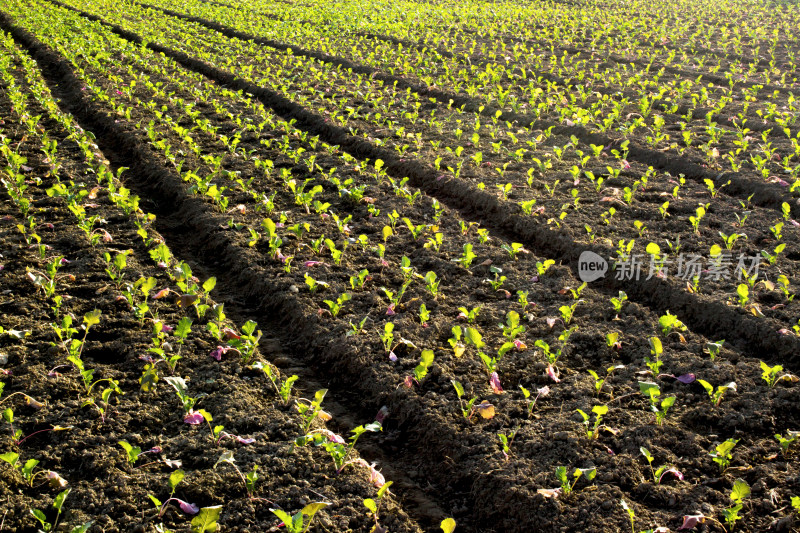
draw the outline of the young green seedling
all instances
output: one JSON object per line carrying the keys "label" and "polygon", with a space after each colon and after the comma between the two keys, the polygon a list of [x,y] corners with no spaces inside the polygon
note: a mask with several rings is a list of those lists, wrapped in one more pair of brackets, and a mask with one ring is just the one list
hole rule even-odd
{"label": "young green seedling", "polygon": [[739,514],[743,507],[743,500],[751,494],[750,486],[742,479],[738,479],[734,482],[730,497],[731,500],[734,505],[722,511],[725,521],[729,526],[729,531],[732,531],[735,526],[736,521],[742,518]]}
{"label": "young green seedling", "polygon": [[761,360],[760,365],[762,372],[762,379],[767,383],[770,388],[773,388],[779,381],[786,380],[791,380],[792,376],[788,374],[778,375],[783,371],[783,367],[780,365],[776,365],[771,367]]}
{"label": "young green seedling", "polygon": [[709,354],[711,360],[714,361],[720,353],[722,347],[725,342],[725,339],[714,342],[708,342],[706,345],[706,350]]}
{"label": "young green seedling", "polygon": [[520,384],[519,386],[524,396],[527,401],[527,414],[529,418],[531,416],[537,402],[540,397],[544,397],[548,395],[550,391],[549,387],[545,386],[537,389],[537,393],[535,397],[531,400],[532,393]]}
{"label": "young green seedling", "polygon": [[590,482],[595,478],[597,472],[595,467],[583,469],[577,468],[572,475],[573,481],[570,482],[567,472],[567,468],[564,466],[558,466],[555,471],[556,476],[560,483],[562,494],[566,496],[572,493],[579,479],[583,476]]}
{"label": "young green seedling", "polygon": [[176,501],[183,512],[189,514],[197,514],[199,510],[197,506],[175,497],[174,494],[177,489],[177,487],[184,478],[185,474],[183,470],[179,469],[172,472],[168,478],[168,482],[170,490],[170,494],[168,499],[162,503],[160,500],[151,494],[147,495],[155,506],[159,509],[158,518],[162,517],[171,501]]}
{"label": "young green seedling", "polygon": [[640,447],[640,451],[647,460],[649,465],[654,482],[657,484],[661,483],[665,475],[671,474],[680,480],[683,480],[683,474],[671,465],[663,465],[654,470],[653,465],[654,458],[647,448],[643,447]]}
{"label": "young green seedling", "polygon": [[268,379],[269,379],[279,396],[283,401],[284,405],[288,405],[293,384],[299,379],[297,375],[293,375],[282,381],[278,370],[269,363],[264,363],[259,361],[252,364],[252,368],[256,370],[262,370]]}
{"label": "young green seedling", "polygon": [[617,318],[621,311],[624,303],[628,299],[627,294],[623,291],[619,291],[618,297],[611,297],[610,301],[613,307]]}
{"label": "young green seedling", "polygon": [[789,449],[794,443],[800,439],[800,431],[787,430],[787,435],[788,436],[784,437],[779,434],[775,434],[774,436],[778,441],[781,448],[782,455],[785,456],[789,453]]}
{"label": "young green seedling", "polygon": [[503,455],[506,460],[509,458],[510,448],[512,444],[516,434],[519,429],[518,425],[514,430],[507,434],[502,433],[498,433],[498,437],[500,441]]}
{"label": "young green seedling", "polygon": [[599,430],[604,427],[601,424],[603,416],[608,413],[608,405],[600,405],[592,407],[592,413],[596,416],[593,427],[590,422],[591,416],[580,409],[575,409],[583,417],[583,423],[586,428],[586,436],[591,440],[599,438]]}
{"label": "young green seedling", "polygon": [[346,445],[343,438],[326,429],[314,430],[307,434],[295,439],[295,445],[302,446],[312,443],[316,446],[322,446],[328,453],[333,461],[337,474],[341,472],[348,464],[358,462],[358,460],[349,460],[351,454],[357,441],[361,435],[367,432],[377,432],[382,431],[382,425],[378,422],[358,426],[352,430],[353,435],[349,439],[350,443]]}
{"label": "young green seedling", "polygon": [[614,370],[624,368],[624,365],[617,365],[606,368],[606,376],[601,378],[598,373],[591,369],[587,369],[587,371],[593,378],[595,382],[595,389],[597,394],[600,394],[605,383],[608,378]]}
{"label": "young green seedling", "polygon": [[219,457],[213,468],[216,469],[217,466],[222,463],[229,464],[237,472],[245,487],[249,500],[256,500],[269,501],[254,496],[255,490],[255,485],[259,477],[257,473],[258,464],[254,464],[252,470],[244,475],[235,463],[234,452],[230,450],[227,450]]}
{"label": "young green seedling", "polygon": [[665,398],[659,402],[661,391],[657,384],[653,382],[640,382],[639,383],[640,392],[649,399],[651,409],[655,414],[656,418],[655,420],[657,425],[662,425],[666,417],[668,411],[674,404],[676,400],[676,396],[670,396]]}
{"label": "young green seedling", "polygon": [[288,533],[305,533],[310,529],[313,519],[317,512],[331,505],[330,503],[320,502],[312,502],[299,511],[295,515],[290,515],[284,511],[279,509],[270,509],[270,511],[278,517],[283,523]]}
{"label": "young green seedling", "polygon": [[735,392],[737,387],[735,382],[731,382],[725,385],[718,386],[715,390],[711,384],[704,380],[698,379],[697,381],[706,391],[713,406],[719,406],[726,391],[731,390]]}
{"label": "young green seedling", "polygon": [[375,524],[370,532],[376,533],[379,531],[387,531],[379,525],[379,513],[380,505],[393,482],[392,481],[388,481],[379,488],[377,492],[376,499],[368,498],[364,499],[363,502],[364,506],[370,511],[374,520]]}
{"label": "young green seedling", "polygon": [[720,467],[720,471],[721,473],[725,471],[729,465],[732,459],[732,450],[738,442],[738,439],[728,439],[715,447],[714,451],[708,453]]}
{"label": "young green seedling", "polygon": [[327,392],[327,389],[321,389],[316,392],[313,401],[303,398],[298,398],[296,401],[296,406],[301,417],[303,420],[302,431],[303,435],[308,433],[314,420],[322,413],[321,404]]}

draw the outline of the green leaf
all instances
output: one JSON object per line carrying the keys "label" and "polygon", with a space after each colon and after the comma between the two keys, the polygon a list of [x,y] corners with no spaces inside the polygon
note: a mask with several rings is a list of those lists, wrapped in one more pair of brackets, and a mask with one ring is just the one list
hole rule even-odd
{"label": "green leaf", "polygon": [[162,506],[162,502],[151,494],[146,495],[149,497],[154,504],[155,506],[160,508]]}
{"label": "green leaf", "polygon": [[392,481],[388,481],[378,490],[377,494],[378,498],[383,498],[383,497],[388,490],[390,486],[391,486],[393,482]]}
{"label": "green leaf", "polygon": [[170,476],[168,481],[171,493],[174,493],[179,483],[184,479],[185,473],[183,470],[179,469],[173,472]]}
{"label": "green leaf", "polygon": [[197,516],[192,519],[191,524],[191,532],[194,533],[214,532],[218,530],[218,526],[217,522],[220,516],[222,505],[207,507],[201,508]]}
{"label": "green leaf", "polygon": [[16,465],[19,459],[19,454],[12,452],[8,452],[0,455],[0,460],[7,461],[11,466],[16,468]]}
{"label": "green leaf", "polygon": [[750,487],[743,479],[739,478],[734,482],[733,487],[731,494],[731,500],[732,500],[738,503],[741,503],[743,499],[749,496],[751,492]]}
{"label": "green leaf", "polygon": [[451,533],[455,530],[456,524],[455,520],[452,518],[446,518],[441,522],[440,526],[443,532],[444,533]]}
{"label": "green leaf", "polygon": [[322,502],[313,502],[306,505],[301,511],[302,514],[309,517],[309,522],[312,517],[319,511],[331,505],[330,503]]}
{"label": "green leaf", "polygon": [[474,345],[478,349],[482,348],[486,344],[482,341],[482,337],[477,329],[471,327],[467,327],[464,335],[466,343]]}
{"label": "green leaf", "polygon": [[377,506],[376,502],[372,499],[368,498],[363,500],[364,506],[374,514],[377,514]]}
{"label": "green leaf", "polygon": [[203,290],[205,293],[209,293],[215,288],[216,284],[216,278],[214,277],[210,277],[204,282],[202,286]]}
{"label": "green leaf", "polygon": [[84,315],[83,320],[84,325],[88,328],[94,325],[99,324],[100,321],[101,311],[96,309]]}
{"label": "green leaf", "polygon": [[90,521],[82,525],[73,527],[70,531],[70,533],[85,533],[93,523],[93,521]]}
{"label": "green leaf", "polygon": [[64,502],[69,493],[70,493],[71,489],[66,489],[58,494],[55,498],[52,506],[58,511],[61,512]]}

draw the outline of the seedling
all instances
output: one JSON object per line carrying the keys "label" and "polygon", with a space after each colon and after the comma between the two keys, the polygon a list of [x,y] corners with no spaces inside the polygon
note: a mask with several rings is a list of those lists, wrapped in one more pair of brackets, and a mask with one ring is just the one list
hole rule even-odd
{"label": "seedling", "polygon": [[170,490],[170,494],[168,499],[162,503],[160,500],[151,494],[147,495],[153,503],[159,510],[158,517],[162,517],[171,501],[176,501],[183,512],[189,514],[197,514],[199,510],[197,506],[175,497],[174,496],[177,487],[184,478],[185,474],[183,470],[179,469],[172,472],[169,477],[168,482]]}
{"label": "seedling", "polygon": [[544,276],[548,269],[555,264],[555,260],[546,260],[543,262],[539,262],[537,261],[535,265],[538,277]]}
{"label": "seedling", "polygon": [[656,415],[656,425],[662,425],[668,411],[674,404],[676,400],[676,396],[670,396],[665,398],[659,402],[661,391],[657,384],[650,382],[640,382],[639,383],[640,392],[649,399],[651,409]]}
{"label": "seedling", "polygon": [[489,419],[493,417],[495,413],[494,408],[491,403],[485,401],[476,405],[477,396],[467,401],[464,399],[465,391],[461,383],[452,379],[451,381],[459,399],[459,404],[463,417],[468,420],[471,420],[472,416],[477,413],[484,419]]}
{"label": "seedling", "polygon": [[670,474],[674,475],[677,479],[683,480],[683,474],[680,472],[671,465],[663,465],[656,469],[653,468],[653,464],[654,458],[647,448],[643,447],[639,447],[642,455],[644,455],[648,462],[654,482],[657,484],[661,483],[665,475]]}
{"label": "seedling", "polygon": [[[72,489],[67,489],[57,494],[52,505],[53,508],[56,509],[57,513],[53,523],[48,522],[44,513],[38,509],[32,509],[30,512],[33,517],[39,522],[44,532],[57,531],[59,519],[63,509],[64,502],[71,490]],[[83,533],[91,526],[91,522],[81,526],[77,526],[72,529],[70,533]]]}
{"label": "seedling", "polygon": [[736,383],[734,382],[719,386],[715,389],[711,384],[704,380],[698,379],[697,381],[706,391],[713,406],[717,406],[721,403],[724,393],[729,390],[736,391]]}
{"label": "seedling", "polygon": [[322,389],[315,392],[314,400],[310,400],[303,398],[296,399],[296,405],[299,413],[303,420],[302,431],[303,435],[308,433],[314,420],[322,413],[321,404],[327,392],[327,389]]}
{"label": "seedling", "polygon": [[503,270],[494,266],[490,266],[489,271],[494,274],[494,279],[487,279],[483,281],[490,284],[495,291],[501,290],[500,289],[507,278],[506,276],[501,276]]}
{"label": "seedling", "polygon": [[784,437],[779,434],[775,434],[775,437],[778,441],[781,448],[782,455],[786,456],[787,455],[792,444],[794,444],[800,437],[800,431],[787,430],[787,435],[788,436]]}
{"label": "seedling", "polygon": [[129,465],[134,465],[138,459],[142,452],[141,447],[135,447],[129,444],[126,440],[121,440],[117,442],[123,449],[126,453],[127,460]]}
{"label": "seedling", "polygon": [[500,441],[503,455],[507,460],[510,453],[510,448],[513,442],[515,436],[519,428],[519,426],[507,434],[502,433],[498,433],[498,437]]}
{"label": "seedling", "polygon": [[255,489],[255,485],[259,477],[257,473],[258,464],[254,464],[252,470],[244,475],[235,463],[234,452],[230,450],[226,450],[218,459],[213,468],[215,469],[220,463],[229,464],[236,471],[245,486],[248,497],[251,500],[259,500],[268,501],[261,498],[254,497]]}
{"label": "seedling", "polygon": [[679,320],[676,315],[670,314],[668,310],[665,315],[659,317],[659,325],[664,336],[668,336],[673,330],[680,331],[686,331],[687,329],[685,325]]}
{"label": "seedling", "polygon": [[618,297],[611,297],[610,301],[618,318],[618,316],[622,309],[623,303],[628,300],[627,294],[623,291],[619,291]]}
{"label": "seedling", "polygon": [[720,467],[720,473],[724,472],[728,467],[732,459],[732,450],[738,442],[738,439],[728,439],[715,447],[714,451],[708,453]]}
{"label": "seedling", "polygon": [[510,245],[506,244],[501,245],[501,248],[507,252],[513,260],[517,260],[517,255],[521,253],[529,253],[527,249],[520,243],[511,243]]}
{"label": "seedling", "polygon": [[415,367],[414,372],[414,380],[419,384],[427,375],[431,365],[434,359],[434,354],[433,350],[422,350],[419,364]]}
{"label": "seedling", "polygon": [[270,509],[270,511],[278,517],[283,523],[288,533],[306,533],[310,528],[314,517],[317,512],[331,505],[330,503],[320,502],[312,502],[299,511],[295,515],[290,515],[284,511],[279,509]]}
{"label": "seedling", "polygon": [[190,524],[191,529],[191,533],[196,533],[215,532],[219,530],[218,521],[221,513],[222,505],[216,506],[204,507],[199,510],[197,515],[192,520]]}
{"label": "seedling", "polygon": [[613,371],[616,369],[624,368],[624,365],[617,365],[606,368],[606,376],[601,378],[598,373],[591,369],[587,369],[587,371],[593,378],[595,382],[595,389],[597,394],[599,395],[606,381]]}
{"label": "seedling", "polygon": [[550,391],[549,387],[545,386],[536,390],[537,393],[535,397],[531,400],[532,393],[520,384],[519,386],[524,396],[527,401],[527,414],[529,418],[531,416],[537,402],[540,397],[544,397],[548,395]]}
{"label": "seedling", "polygon": [[792,378],[790,374],[779,375],[783,370],[782,365],[776,365],[771,367],[761,360],[760,364],[762,372],[762,379],[767,383],[770,388],[772,388],[780,381],[785,379],[790,381]]}
{"label": "seedling", "polygon": [[749,496],[751,492],[750,487],[744,479],[738,479],[734,482],[730,497],[731,500],[734,505],[722,511],[726,523],[729,524],[729,531],[732,531],[735,526],[736,521],[740,519],[739,513],[743,507],[743,499]]}
{"label": "seedling", "polygon": [[608,413],[608,405],[600,405],[592,407],[592,412],[596,416],[593,427],[590,422],[591,416],[580,409],[575,409],[583,418],[583,423],[586,428],[586,436],[591,440],[599,438],[599,431],[603,426],[601,425],[602,417]]}
{"label": "seedling", "polygon": [[583,476],[586,478],[587,482],[591,482],[595,477],[597,472],[595,467],[583,469],[577,468],[572,475],[573,481],[570,482],[567,472],[567,468],[564,466],[557,466],[555,472],[556,476],[560,483],[562,493],[566,496],[572,493],[579,479]]}
{"label": "seedling", "polygon": [[518,313],[512,310],[507,313],[505,324],[499,324],[498,327],[503,331],[503,336],[512,341],[519,335],[525,332],[526,330],[525,326],[521,326],[519,323],[520,318]]}
{"label": "seedling", "polygon": [[379,525],[379,508],[384,496],[387,494],[389,488],[394,482],[390,481],[383,484],[377,491],[376,499],[368,498],[364,499],[363,503],[365,506],[372,514],[375,524],[371,531],[373,532],[384,531],[386,530]]}
{"label": "seedling", "polygon": [[463,318],[467,320],[467,323],[471,324],[475,322],[480,310],[480,305],[471,309],[467,309],[466,307],[458,307],[459,313],[459,318]]}
{"label": "seedling", "polygon": [[426,286],[426,290],[436,299],[438,296],[439,286],[441,281],[437,280],[437,276],[435,272],[430,271],[425,274],[424,279]]}
{"label": "seedling", "polygon": [[347,465],[356,462],[355,460],[348,460],[359,437],[366,432],[378,432],[382,430],[382,425],[378,422],[374,422],[369,424],[356,427],[352,431],[353,435],[349,439],[350,443],[346,445],[343,438],[325,429],[315,430],[307,434],[296,439],[295,444],[299,446],[304,446],[312,442],[315,446],[322,446],[329,454],[334,463],[338,475]]}
{"label": "seedling", "polygon": [[719,354],[723,345],[725,341],[724,339],[719,341],[713,342],[708,342],[706,345],[706,350],[709,354],[712,361],[714,361]]}
{"label": "seedling", "polygon": [[278,370],[269,363],[263,363],[259,361],[252,364],[252,368],[258,370],[262,370],[268,379],[269,379],[279,396],[283,401],[284,405],[288,405],[293,384],[299,379],[297,375],[293,375],[282,381]]}
{"label": "seedling", "polygon": [[352,294],[345,292],[340,295],[335,301],[329,300],[322,301],[329,307],[331,315],[336,318],[344,305],[344,304],[352,299]]}
{"label": "seedling", "polygon": [[649,357],[645,357],[645,362],[653,376],[658,376],[663,363],[660,359],[663,352],[663,347],[661,341],[658,337],[652,337],[649,339],[650,347],[650,352],[652,359]]}
{"label": "seedling", "polygon": [[473,248],[471,243],[467,243],[463,245],[463,251],[461,256],[457,259],[451,260],[454,262],[460,263],[463,267],[468,269],[471,265],[474,260],[477,256],[473,252]]}

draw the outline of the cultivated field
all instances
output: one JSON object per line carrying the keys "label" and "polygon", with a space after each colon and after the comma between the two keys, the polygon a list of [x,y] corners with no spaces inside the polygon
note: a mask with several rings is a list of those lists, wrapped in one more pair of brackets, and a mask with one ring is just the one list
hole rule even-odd
{"label": "cultivated field", "polygon": [[793,531],[800,516],[800,298],[800,202],[799,8],[795,5],[747,0],[414,2],[287,0],[3,0],[0,20],[0,531],[140,532],[193,531],[462,532]]}

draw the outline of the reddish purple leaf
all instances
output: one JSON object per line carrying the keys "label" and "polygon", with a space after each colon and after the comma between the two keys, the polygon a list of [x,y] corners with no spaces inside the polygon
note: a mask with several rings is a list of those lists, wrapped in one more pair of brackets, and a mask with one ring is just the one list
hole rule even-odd
{"label": "reddish purple leaf", "polygon": [[695,515],[684,515],[683,520],[683,525],[677,529],[679,530],[689,530],[704,522],[706,518],[703,514],[699,514]]}
{"label": "reddish purple leaf", "polygon": [[310,260],[303,263],[306,268],[315,267],[313,266],[323,265],[324,263],[320,261],[314,261]]}
{"label": "reddish purple leaf", "polygon": [[685,384],[689,384],[695,381],[696,379],[695,374],[691,373],[687,373],[679,376],[676,379],[680,382]]}
{"label": "reddish purple leaf", "polygon": [[384,405],[380,409],[377,414],[375,418],[375,421],[381,424],[383,424],[384,420],[388,417],[389,413],[389,411],[388,407]]}
{"label": "reddish purple leaf", "polygon": [[408,388],[410,388],[413,386],[414,380],[413,376],[407,376],[405,379],[403,384]]}
{"label": "reddish purple leaf", "polygon": [[389,356],[390,361],[395,362],[399,359],[393,351],[390,351]]}
{"label": "reddish purple leaf", "polygon": [[217,361],[221,361],[222,356],[227,350],[223,347],[221,346],[217,346],[217,348],[213,350],[209,355]]}
{"label": "reddish purple leaf", "polygon": [[191,425],[195,425],[202,424],[205,420],[202,414],[191,409],[184,417],[184,422]]}
{"label": "reddish purple leaf", "polygon": [[671,474],[675,476],[679,480],[683,481],[684,477],[682,473],[676,469],[674,468],[669,468],[663,472],[659,478],[659,483],[661,483],[663,479],[667,474]]}
{"label": "reddish purple leaf", "polygon": [[519,351],[523,351],[527,349],[527,345],[523,342],[519,340],[514,340],[513,342],[516,350]]}
{"label": "reddish purple leaf", "polygon": [[555,368],[554,368],[551,363],[547,368],[546,372],[547,376],[557,383],[561,381],[558,377],[555,371]]}
{"label": "reddish purple leaf", "polygon": [[387,309],[386,314],[387,315],[395,315],[394,306],[394,304],[390,304]]}
{"label": "reddish purple leaf", "polygon": [[256,439],[254,438],[244,438],[240,436],[236,435],[232,436],[241,444],[246,445],[254,443]]}
{"label": "reddish purple leaf", "polygon": [[177,500],[182,511],[188,514],[196,514],[200,511],[198,506],[179,499]]}
{"label": "reddish purple leaf", "polygon": [[503,393],[503,389],[497,372],[492,372],[490,379],[490,385],[492,389],[495,394],[499,394]]}
{"label": "reddish purple leaf", "polygon": [[170,289],[168,288],[164,288],[156,293],[152,298],[157,300],[165,297],[170,293]]}

